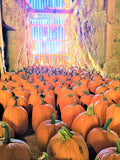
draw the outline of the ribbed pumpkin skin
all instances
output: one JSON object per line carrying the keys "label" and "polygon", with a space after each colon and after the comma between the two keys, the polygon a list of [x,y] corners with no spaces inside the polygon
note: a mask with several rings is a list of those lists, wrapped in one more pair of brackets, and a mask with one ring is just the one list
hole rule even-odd
{"label": "ribbed pumpkin skin", "polygon": [[23,107],[19,107],[15,106],[17,107],[10,107],[6,108],[3,114],[2,120],[6,122],[13,128],[14,132],[18,135],[22,135],[27,131],[28,127],[28,114],[24,108]]}
{"label": "ribbed pumpkin skin", "polygon": [[0,160],[31,160],[31,154],[29,146],[24,142],[20,140],[16,139],[11,139],[12,141],[12,143],[7,144],[3,144],[2,140],[1,142],[0,140]]}
{"label": "ribbed pumpkin skin", "polygon": [[103,149],[110,147],[115,147],[116,145],[116,140],[119,138],[117,134],[111,130],[105,130],[101,128],[98,127],[96,128],[91,129],[87,136],[86,141],[88,144],[93,145],[91,146],[95,149],[96,153],[98,153]]}
{"label": "ribbed pumpkin skin", "polygon": [[99,117],[95,114],[92,116],[87,115],[86,112],[82,112],[84,113],[80,113],[73,121],[71,128],[73,131],[78,132],[79,132],[85,139],[87,134],[90,130],[91,129],[95,127],[99,127],[100,126]]}
{"label": "ribbed pumpkin skin", "polygon": [[33,107],[32,116],[32,126],[34,131],[36,131],[37,128],[40,123],[46,120],[51,119],[52,115],[52,114],[56,114],[56,112],[54,108],[51,104],[42,104],[44,105],[40,105]]}
{"label": "ribbed pumpkin skin", "polygon": [[36,139],[38,144],[40,148],[40,150],[41,150],[45,151],[47,147],[48,143],[51,137],[52,138],[56,133],[57,135],[58,130],[63,126],[65,126],[67,125],[63,122],[59,120],[55,120],[55,124],[51,124],[51,120],[46,120],[42,122],[38,127],[36,131]]}
{"label": "ribbed pumpkin skin", "polygon": [[66,106],[62,109],[61,113],[61,117],[62,121],[66,123],[68,128],[71,128],[71,125],[73,121],[75,118],[76,117],[81,113],[85,111],[85,110],[81,105],[77,104],[74,106],[73,104],[71,105]]}
{"label": "ribbed pumpkin skin", "polygon": [[95,159],[96,160],[120,160],[120,154],[118,154],[116,153],[117,149],[117,147],[110,147],[108,148],[107,148],[103,150],[100,151],[97,155]]}
{"label": "ribbed pumpkin skin", "polygon": [[72,138],[67,139],[66,141],[60,138],[62,137],[59,137],[59,134],[57,134],[53,137],[50,140],[48,144],[47,151],[50,160],[89,160],[89,156],[88,149],[86,143],[84,139],[80,134],[73,132],[74,133],[72,137]]}

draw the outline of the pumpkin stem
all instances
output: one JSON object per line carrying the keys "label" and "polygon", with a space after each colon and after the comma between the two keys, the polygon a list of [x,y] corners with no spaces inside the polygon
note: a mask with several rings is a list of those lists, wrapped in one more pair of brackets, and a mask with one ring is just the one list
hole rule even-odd
{"label": "pumpkin stem", "polygon": [[68,96],[71,97],[73,97],[72,92],[70,92]]}
{"label": "pumpkin stem", "polygon": [[94,110],[93,112],[94,108],[94,104],[93,103],[89,105],[86,112],[87,115],[92,116],[94,115]]}
{"label": "pumpkin stem", "polygon": [[113,117],[109,118],[108,120],[103,127],[103,130],[108,130],[109,126],[113,119],[111,118]]}
{"label": "pumpkin stem", "polygon": [[90,95],[90,93],[86,91],[81,91],[87,95]]}
{"label": "pumpkin stem", "polygon": [[7,90],[7,87],[4,85],[3,84],[2,90]]}
{"label": "pumpkin stem", "polygon": [[55,119],[55,114],[52,114],[52,116],[50,124],[55,124],[55,123],[56,117]]}
{"label": "pumpkin stem", "polygon": [[115,106],[120,107],[120,103]]}
{"label": "pumpkin stem", "polygon": [[64,140],[66,141],[67,139],[72,138],[72,134],[73,135],[64,125],[58,132],[59,136]]}
{"label": "pumpkin stem", "polygon": [[45,103],[44,99],[42,97],[41,102],[41,104],[44,105]]}
{"label": "pumpkin stem", "polygon": [[73,107],[74,106],[77,104],[77,100],[75,99],[73,103]]}
{"label": "pumpkin stem", "polygon": [[45,152],[43,152],[42,156],[39,158],[37,159],[40,160],[49,160],[48,154]]}
{"label": "pumpkin stem", "polygon": [[106,101],[107,101],[107,99],[105,95],[103,95],[103,100]]}
{"label": "pumpkin stem", "polygon": [[120,138],[116,140],[117,150],[117,154],[120,154]]}
{"label": "pumpkin stem", "polygon": [[1,122],[1,127],[5,129],[5,138],[3,142],[5,144],[7,144],[11,142],[10,135],[10,131],[8,126],[6,122],[4,121]]}

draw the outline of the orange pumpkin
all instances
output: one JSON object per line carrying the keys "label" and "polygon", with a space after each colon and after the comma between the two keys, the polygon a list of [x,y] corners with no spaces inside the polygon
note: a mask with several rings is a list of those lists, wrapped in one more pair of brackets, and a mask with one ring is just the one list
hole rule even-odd
{"label": "orange pumpkin", "polygon": [[57,135],[58,130],[63,126],[65,126],[67,125],[63,122],[59,120],[56,120],[55,118],[55,114],[53,114],[51,119],[47,120],[46,120],[41,123],[40,124],[37,128],[36,133],[36,139],[38,144],[40,148],[40,150],[41,150],[45,151],[47,148],[48,143],[51,137],[52,138],[56,133]]}
{"label": "orange pumpkin", "polygon": [[81,113],[85,111],[85,109],[79,104],[77,104],[76,99],[73,103],[73,104],[68,105],[63,108],[61,112],[61,120],[66,123],[68,128],[70,129],[71,127],[71,125],[73,121],[75,118],[76,117]]}
{"label": "orange pumpkin", "polygon": [[111,116],[113,119],[109,127],[110,129],[114,131],[120,136],[120,104],[115,105],[117,104],[113,104],[109,106],[106,113],[106,122]]}
{"label": "orange pumpkin", "polygon": [[95,127],[99,127],[100,125],[99,117],[95,114],[94,113],[93,111],[94,105],[92,104],[88,106],[87,111],[80,113],[73,121],[71,128],[73,131],[78,132],[85,138],[86,138],[86,136],[91,129]]}
{"label": "orange pumpkin", "polygon": [[70,131],[65,127],[62,127],[55,136],[52,137],[49,142],[47,148],[47,152],[50,160],[54,160],[58,159],[60,160],[64,159],[69,160],[67,159],[78,160],[89,160],[89,155],[87,146],[85,141],[83,137],[78,133]]}
{"label": "orange pumpkin", "polygon": [[105,160],[119,160],[120,158],[120,139],[116,140],[116,147],[109,147],[100,151],[97,155],[95,159],[96,160],[102,160],[100,159]]}
{"label": "orange pumpkin", "polygon": [[98,100],[94,105],[94,113],[97,114],[100,120],[100,125],[101,127],[105,124],[106,120],[106,115],[107,109],[109,106],[109,105],[105,96],[104,95],[104,99],[102,100]]}
{"label": "orange pumpkin", "polygon": [[20,135],[20,136],[25,134],[28,128],[28,114],[24,108],[20,106],[19,107],[15,105],[15,106],[10,107],[6,108],[3,114],[2,120],[6,122],[13,128],[14,132],[18,135]]}
{"label": "orange pumpkin", "polygon": [[22,106],[27,112],[28,114],[29,112],[29,108],[27,100],[24,96],[18,95],[20,96],[15,96],[15,95],[11,97],[8,101],[6,105],[6,108],[5,109],[8,107],[14,106],[16,102],[17,107],[18,106]]}
{"label": "orange pumpkin", "polygon": [[105,124],[103,128],[97,127],[94,128],[90,130],[87,136],[86,140],[87,144],[89,144],[95,149],[96,153],[98,153],[103,149],[108,148],[106,147],[111,147],[116,146],[116,141],[119,137],[114,131],[110,130],[109,131],[109,126],[112,120],[112,118],[110,118]]}
{"label": "orange pumpkin", "polygon": [[31,158],[31,152],[29,146],[24,141],[16,139],[12,139],[10,136],[10,133],[8,125],[7,126],[6,122],[2,122],[1,125],[1,127],[5,129],[5,139],[2,141],[0,141],[0,159],[3,160],[31,160],[32,156]]}
{"label": "orange pumpkin", "polygon": [[61,97],[61,99],[59,101],[59,107],[61,112],[62,110],[65,106],[72,104],[76,99],[77,103],[79,102],[79,98],[77,96],[73,95],[72,95],[71,91],[68,95]]}
{"label": "orange pumpkin", "polygon": [[50,104],[45,104],[45,102],[43,99],[42,102],[38,105],[34,107],[33,106],[32,117],[32,126],[34,131],[36,132],[38,125],[42,122],[46,120],[51,119],[53,113],[54,114],[56,115],[56,112],[54,107]]}

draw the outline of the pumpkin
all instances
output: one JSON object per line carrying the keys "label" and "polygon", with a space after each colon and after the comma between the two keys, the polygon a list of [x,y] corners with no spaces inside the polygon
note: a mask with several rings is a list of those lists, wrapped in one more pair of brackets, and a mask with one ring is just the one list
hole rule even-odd
{"label": "pumpkin", "polygon": [[1,76],[1,81],[10,80],[11,76],[7,73],[3,73]]}
{"label": "pumpkin", "polygon": [[76,99],[73,103],[73,104],[68,105],[63,108],[61,112],[61,120],[66,123],[68,128],[70,129],[71,127],[71,125],[73,121],[75,118],[76,117],[78,117],[76,116],[85,111],[85,109],[79,104],[77,104]]}
{"label": "pumpkin", "polygon": [[106,120],[106,115],[107,109],[109,106],[109,105],[105,96],[104,95],[104,99],[102,100],[98,100],[94,105],[94,113],[97,114],[100,120],[100,125],[101,127],[105,124]]}
{"label": "pumpkin", "polygon": [[16,134],[16,135],[20,135],[20,136],[25,134],[28,128],[28,114],[24,108],[20,106],[18,107],[16,104],[17,102],[15,104],[15,105],[10,107],[6,108],[3,114],[2,120],[8,123],[13,129]]}
{"label": "pumpkin", "polygon": [[95,91],[95,94],[102,94],[100,93],[104,94],[107,90],[107,89],[106,85],[100,85],[102,86],[98,86]]}
{"label": "pumpkin", "polygon": [[[0,121],[0,139],[3,138],[4,138],[5,133],[5,129],[1,127],[1,123],[4,121]],[[11,127],[11,126],[7,124],[9,128],[10,132],[10,137],[13,138],[15,137],[15,135],[14,131]]]}
{"label": "pumpkin", "polygon": [[95,93],[96,90],[98,86],[100,86],[105,83],[101,80],[92,80],[88,82],[88,87],[90,91],[90,92]]}
{"label": "pumpkin", "polygon": [[79,97],[82,97],[80,96],[85,95],[85,93],[83,91],[89,92],[89,90],[87,86],[83,84],[79,84],[79,82],[74,88],[73,86],[73,91],[74,95],[75,95]]}
{"label": "pumpkin", "polygon": [[47,149],[47,153],[48,155],[50,160],[54,160],[58,159],[59,160],[66,159],[66,160],[70,159],[75,160],[89,160],[89,155],[87,145],[83,137],[78,133],[70,131],[65,127],[63,126],[58,132],[56,135],[51,138],[48,144]]}
{"label": "pumpkin", "polygon": [[88,106],[87,111],[80,113],[73,121],[71,128],[73,131],[78,132],[85,138],[86,138],[86,136],[91,129],[95,127],[99,127],[100,125],[99,117],[98,117],[96,113],[95,115],[93,111],[94,105],[92,104]]}
{"label": "pumpkin", "polygon": [[2,122],[1,125],[1,127],[5,129],[5,139],[2,141],[0,141],[0,159],[3,160],[31,160],[31,152],[29,147],[25,142],[21,140],[15,139],[10,138],[10,133],[8,125],[7,126],[6,122]]}
{"label": "pumpkin", "polygon": [[108,148],[106,147],[111,147],[116,146],[116,143],[115,143],[118,138],[119,138],[118,134],[111,130],[109,130],[109,126],[112,120],[112,118],[110,118],[105,124],[103,127],[104,128],[98,127],[94,127],[96,128],[91,129],[87,135],[86,141],[88,145],[89,144],[95,149],[96,153],[98,153],[103,149]]}
{"label": "pumpkin", "polygon": [[120,91],[117,90],[117,86],[116,88],[108,90],[104,93],[104,94],[108,100],[108,101],[110,104],[114,103],[118,104],[118,102],[120,98]]}
{"label": "pumpkin", "polygon": [[12,91],[7,89],[4,85],[3,87],[0,91],[0,102],[5,110],[5,107],[10,97],[11,99],[12,95]]}
{"label": "pumpkin", "polygon": [[88,106],[89,106],[90,103],[92,98],[94,95],[89,93],[90,92],[83,91],[85,94],[80,97],[80,99],[79,103],[86,108]]}
{"label": "pumpkin", "polygon": [[27,112],[28,114],[29,112],[29,108],[27,100],[25,97],[20,95],[18,96],[13,95],[8,101],[6,105],[6,109],[8,107],[14,106],[17,101],[17,106],[22,106]]}
{"label": "pumpkin", "polygon": [[67,125],[63,122],[59,120],[56,120],[55,118],[55,114],[52,114],[52,118],[48,120],[46,120],[41,123],[40,124],[37,128],[36,133],[36,139],[38,144],[40,148],[40,150],[41,150],[45,151],[47,148],[48,143],[51,137],[52,138],[56,133],[57,135],[58,130],[63,126],[65,126]]}
{"label": "pumpkin", "polygon": [[120,136],[120,104],[113,104],[109,106],[106,113],[106,122],[111,116],[113,119],[109,127],[110,129],[114,131]]}
{"label": "pumpkin", "polygon": [[62,110],[65,106],[72,104],[76,99],[77,103],[79,102],[79,98],[77,96],[73,95],[72,95],[71,91],[68,95],[61,97],[61,98],[59,102],[59,107],[61,112]]}
{"label": "pumpkin", "polygon": [[54,107],[50,104],[46,104],[44,100],[42,99],[41,103],[38,105],[34,107],[33,106],[32,117],[32,126],[34,131],[36,132],[38,125],[42,122],[46,120],[51,119],[53,113],[54,114],[56,115],[56,112]]}
{"label": "pumpkin", "polygon": [[120,139],[117,139],[116,142],[116,147],[109,147],[102,150],[98,153],[95,159],[96,160],[102,160],[100,159],[105,160],[119,160],[120,158]]}
{"label": "pumpkin", "polygon": [[50,104],[55,107],[54,105],[54,101],[53,101],[52,97],[46,94],[38,93],[34,93],[30,95],[28,100],[28,104],[32,106],[31,107],[41,104],[42,100],[44,99],[45,102],[49,104]]}
{"label": "pumpkin", "polygon": [[21,87],[16,87],[18,88],[13,88],[12,91],[16,96],[20,96],[18,95],[24,96],[28,101],[28,99],[30,95],[29,91],[25,90]]}

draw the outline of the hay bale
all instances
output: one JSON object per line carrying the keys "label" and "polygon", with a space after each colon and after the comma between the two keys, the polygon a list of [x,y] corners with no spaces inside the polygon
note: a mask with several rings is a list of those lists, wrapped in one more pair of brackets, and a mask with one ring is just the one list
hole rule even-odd
{"label": "hay bale", "polygon": [[106,74],[107,75],[111,75],[112,78],[120,78],[120,54],[113,56],[112,58],[107,61],[106,62],[104,65],[103,69]]}

